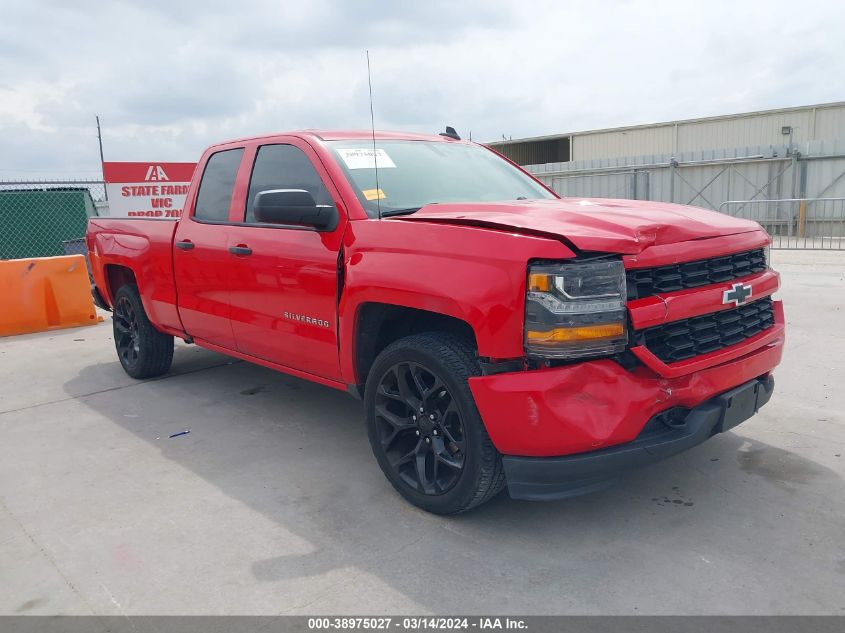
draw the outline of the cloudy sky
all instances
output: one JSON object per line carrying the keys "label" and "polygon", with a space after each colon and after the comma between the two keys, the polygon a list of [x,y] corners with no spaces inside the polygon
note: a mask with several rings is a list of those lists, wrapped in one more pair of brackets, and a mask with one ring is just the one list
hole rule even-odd
{"label": "cloudy sky", "polygon": [[179,0],[107,1],[0,0],[0,178],[96,176],[100,169],[93,115],[101,115],[106,160],[195,160],[205,145],[232,137],[297,128],[369,127],[365,48],[371,56],[377,128],[438,132],[448,123],[482,141],[754,110],[845,100],[845,3],[804,1],[624,1],[548,2],[352,0],[183,1]]}

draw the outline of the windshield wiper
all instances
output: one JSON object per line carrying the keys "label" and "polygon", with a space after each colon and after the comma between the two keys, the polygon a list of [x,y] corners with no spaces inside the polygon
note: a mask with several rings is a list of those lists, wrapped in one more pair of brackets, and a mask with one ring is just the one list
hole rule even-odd
{"label": "windshield wiper", "polygon": [[381,212],[381,217],[388,217],[402,215],[406,215],[414,213],[422,207],[410,207],[408,208],[400,209],[396,209],[386,210]]}

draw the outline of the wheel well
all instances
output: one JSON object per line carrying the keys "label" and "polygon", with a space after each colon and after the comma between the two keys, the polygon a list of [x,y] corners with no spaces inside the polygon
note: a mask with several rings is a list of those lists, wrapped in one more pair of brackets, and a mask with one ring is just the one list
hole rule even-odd
{"label": "wheel well", "polygon": [[106,265],[105,274],[108,286],[107,291],[113,303],[114,296],[118,289],[124,285],[131,284],[136,284],[136,279],[133,272],[130,268],[124,266],[113,264]]}
{"label": "wheel well", "polygon": [[474,350],[478,348],[474,332],[469,324],[461,319],[438,313],[418,309],[379,303],[367,303],[359,309],[356,322],[355,334],[356,374],[360,390],[375,359],[381,351],[394,341],[409,335],[423,332],[438,331],[448,332],[466,340]]}

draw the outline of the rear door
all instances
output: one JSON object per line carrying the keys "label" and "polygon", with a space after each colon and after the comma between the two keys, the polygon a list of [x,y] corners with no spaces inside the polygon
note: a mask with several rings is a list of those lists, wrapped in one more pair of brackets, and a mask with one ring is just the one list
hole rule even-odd
{"label": "rear door", "polygon": [[[294,137],[278,137],[273,143],[248,147],[248,157],[255,155],[251,173],[245,174],[243,196],[236,194],[243,206],[233,211],[232,224],[226,229],[228,235],[231,319],[238,351],[319,376],[336,379],[340,377],[337,318],[338,260],[346,218],[340,196],[316,154],[306,142]],[[310,192],[318,204],[337,205],[341,219],[334,231],[320,232],[310,228],[256,223],[253,212],[253,206],[257,192],[275,189],[304,189]]]}
{"label": "rear door", "polygon": [[192,205],[190,201],[178,225],[174,240],[174,269],[180,317],[186,332],[193,337],[229,349],[236,348],[230,317],[229,292],[232,257],[228,250],[227,227],[237,175],[244,153],[243,146],[214,152],[210,155],[203,166],[202,177]]}

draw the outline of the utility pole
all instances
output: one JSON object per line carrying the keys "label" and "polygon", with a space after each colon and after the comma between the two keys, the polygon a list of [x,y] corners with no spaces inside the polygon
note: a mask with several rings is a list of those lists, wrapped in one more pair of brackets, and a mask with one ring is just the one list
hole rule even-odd
{"label": "utility pole", "polygon": [[[97,133],[99,146],[99,150],[101,162],[101,170],[104,178],[104,158],[102,140],[99,116],[95,115],[96,122],[97,128]],[[108,201],[108,196],[107,189],[108,188],[104,187],[105,200]]]}

